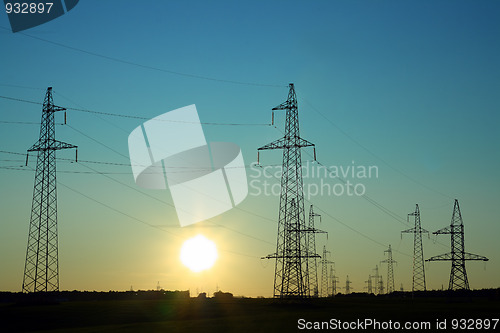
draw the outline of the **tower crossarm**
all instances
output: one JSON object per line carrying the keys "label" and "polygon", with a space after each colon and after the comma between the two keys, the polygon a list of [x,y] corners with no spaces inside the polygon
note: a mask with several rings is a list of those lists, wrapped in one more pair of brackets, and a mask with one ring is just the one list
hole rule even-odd
{"label": "tower crossarm", "polygon": [[[415,228],[411,228],[406,230],[401,231],[401,234],[406,233],[412,233],[419,232],[419,231],[416,231]],[[420,233],[425,233],[429,234],[429,231],[425,230],[427,229],[421,228],[420,228]]]}
{"label": "tower crossarm", "polygon": [[387,259],[380,261],[380,263],[397,263],[397,261],[392,259]]}
{"label": "tower crossarm", "polygon": [[489,261],[489,259],[487,257],[479,255],[469,253],[465,252],[464,255],[464,260],[484,261]]}
{"label": "tower crossarm", "polygon": [[432,233],[436,235],[441,234],[449,234],[457,232],[453,230],[453,225],[452,227],[451,225],[434,232]]}
{"label": "tower crossarm", "polygon": [[[487,257],[466,252],[464,252],[463,255],[463,260],[482,261],[490,261]],[[436,256],[434,256],[426,260],[427,261],[450,261],[454,260],[451,252],[448,253]]]}
{"label": "tower crossarm", "polygon": [[280,110],[288,110],[295,109],[299,106],[297,106],[297,101],[294,86],[293,84],[290,84],[290,88],[287,100],[284,102],[273,108],[272,109],[273,111]]}
{"label": "tower crossarm", "polygon": [[302,229],[302,231],[310,233],[327,233],[329,232],[325,231],[315,228],[307,227],[304,229]]}
{"label": "tower crossarm", "polygon": [[258,151],[263,150],[278,149],[297,148],[313,146],[312,147],[316,146],[312,143],[306,140],[299,137],[290,138],[284,137],[258,148]]}
{"label": "tower crossarm", "polygon": [[[309,254],[307,253],[299,255],[279,255],[275,253],[274,254],[270,254],[264,257],[261,257],[261,259],[275,259],[279,258],[280,259],[286,259],[305,258],[321,258],[321,256],[317,254]],[[327,263],[334,263],[329,261],[328,261]]]}
{"label": "tower crossarm", "polygon": [[447,261],[452,260],[452,253],[450,252],[445,254],[444,254],[431,257],[431,258],[424,260],[427,261]]}
{"label": "tower crossarm", "polygon": [[36,143],[30,148],[27,150],[28,152],[35,151],[57,150],[76,148],[78,148],[78,146],[70,144],[58,140],[54,140],[47,144],[45,143],[40,141]]}

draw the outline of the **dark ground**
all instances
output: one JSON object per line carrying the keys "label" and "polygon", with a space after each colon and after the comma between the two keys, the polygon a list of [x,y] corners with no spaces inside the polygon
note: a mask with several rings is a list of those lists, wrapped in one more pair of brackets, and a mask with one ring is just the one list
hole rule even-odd
{"label": "dark ground", "polygon": [[[312,299],[305,302],[268,299],[233,298],[229,294],[219,298],[189,298],[187,292],[138,292],[106,293],[64,292],[49,295],[49,298],[37,299],[22,294],[0,293],[0,332],[23,332],[36,331],[59,332],[271,332],[283,332],[298,331],[298,320],[302,318],[309,322],[319,321],[326,322],[335,319],[343,321],[352,321],[374,319],[378,321],[421,322],[430,322],[432,329],[427,332],[436,332],[436,320],[447,320],[447,329],[451,332],[451,319],[469,319],[500,318],[500,289],[462,293],[428,292],[424,294],[396,293],[391,295],[377,296],[362,294],[340,295],[332,299]],[[364,332],[381,331],[368,327]],[[468,330],[469,332],[484,331],[493,331],[490,326],[490,330]],[[500,332],[500,321],[494,331]],[[364,331],[358,329],[340,331]]]}

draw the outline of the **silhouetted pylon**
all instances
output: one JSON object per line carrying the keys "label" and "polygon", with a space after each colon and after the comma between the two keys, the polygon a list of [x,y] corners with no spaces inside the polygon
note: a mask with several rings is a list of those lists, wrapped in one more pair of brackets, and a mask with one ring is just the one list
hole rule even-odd
{"label": "silhouetted pylon", "polygon": [[298,105],[294,86],[291,82],[287,100],[272,110],[286,110],[285,133],[283,137],[260,148],[257,150],[283,149],[283,163],[282,167],[280,201],[277,242],[276,252],[265,257],[269,259],[275,259],[274,297],[285,298],[302,298],[310,296],[309,287],[306,283],[306,277],[310,275],[307,269],[307,260],[313,257],[319,258],[318,254],[311,254],[306,251],[307,247],[306,241],[307,229],[305,221],[303,185],[301,162],[301,147],[314,147],[314,144],[300,137],[299,128]]}
{"label": "silhouetted pylon", "polygon": [[306,229],[306,250],[308,254],[308,257],[306,261],[307,268],[306,270],[309,274],[306,275],[306,284],[308,287],[308,297],[318,297],[319,295],[318,277],[317,270],[317,263],[318,257],[316,254],[316,242],[315,238],[317,233],[327,233],[327,232],[320,230],[315,227],[315,218],[317,217],[321,220],[321,215],[314,212],[313,205],[310,205],[309,216],[309,221],[308,225]]}
{"label": "silhouetted pylon", "polygon": [[373,281],[374,293],[376,294],[380,293],[380,287],[379,289],[381,279],[381,275],[379,273],[378,265],[376,265],[375,269],[373,269],[375,273],[372,277],[375,280]]}
{"label": "silhouetted pylon", "polygon": [[390,244],[388,250],[384,250],[384,254],[386,253],[388,254],[388,258],[380,262],[382,263],[386,263],[388,264],[387,283],[387,293],[391,293],[395,290],[394,275],[393,267],[393,263],[397,263],[396,262],[392,257],[392,251],[391,246]]}
{"label": "silhouetted pylon", "polygon": [[372,277],[370,273],[368,280],[365,281],[365,283],[367,283],[366,289],[367,287],[367,292],[368,294],[372,294],[373,293],[372,282]]}
{"label": "silhouetted pylon", "polygon": [[349,280],[349,276],[347,274],[346,280],[346,284],[345,288],[346,294],[349,294],[351,291],[351,283],[353,283]]}
{"label": "silhouetted pylon", "polygon": [[449,290],[458,290],[462,289],[469,290],[469,284],[466,271],[465,262],[468,260],[488,261],[489,259],[483,256],[478,255],[465,252],[464,233],[464,227],[459,205],[458,200],[455,199],[454,207],[450,226],[446,227],[435,232],[433,234],[451,234],[451,252],[445,254],[432,257],[425,261],[452,261],[452,264],[449,283]]}
{"label": "silhouetted pylon", "polygon": [[401,232],[402,233],[414,233],[414,242],[413,265],[413,276],[412,291],[426,291],[426,286],[425,273],[423,252],[422,237],[422,233],[426,233],[429,234],[429,232],[421,227],[420,213],[418,204],[416,204],[416,208],[414,212],[408,214],[408,219],[410,216],[414,216],[414,227]]}
{"label": "silhouetted pylon", "polygon": [[[27,152],[37,152],[37,160],[30,223],[22,288],[22,292],[42,292],[59,291],[58,243],[57,220],[56,159],[56,150],[75,148],[78,146],[55,140],[55,126],[54,113],[67,109],[53,105],[52,87],[48,87],[43,105],[39,139]],[[28,155],[25,163],[28,164]]]}
{"label": "silhouetted pylon", "polygon": [[383,278],[381,274],[379,277],[378,284],[377,289],[378,287],[378,293],[379,295],[384,294],[384,287]]}
{"label": "silhouetted pylon", "polygon": [[331,275],[332,287],[332,298],[333,296],[334,298],[337,293],[337,285],[339,282],[339,278],[337,277],[335,271],[335,269],[332,265],[331,269],[332,273]]}
{"label": "silhouetted pylon", "polygon": [[327,256],[331,252],[326,250],[326,246],[324,246],[323,249],[323,253],[321,259],[322,272],[321,279],[322,279],[321,286],[321,296],[323,297],[327,297],[328,295],[330,278],[328,274],[328,266],[334,264],[334,262],[328,259]]}

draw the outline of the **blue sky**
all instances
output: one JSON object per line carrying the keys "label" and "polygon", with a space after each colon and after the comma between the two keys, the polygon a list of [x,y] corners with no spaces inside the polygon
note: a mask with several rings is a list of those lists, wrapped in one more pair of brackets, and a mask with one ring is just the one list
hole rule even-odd
{"label": "blue sky", "polygon": [[[342,284],[348,274],[356,291],[361,291],[367,276],[384,257],[383,252],[390,243],[394,249],[396,283],[411,289],[411,235],[400,236],[400,230],[407,229],[406,216],[420,203],[423,227],[434,232],[450,223],[454,197],[460,200],[466,231],[466,251],[490,257],[488,264],[472,262],[467,264],[471,288],[499,287],[500,271],[496,256],[500,251],[496,238],[500,229],[494,209],[500,197],[499,157],[500,25],[500,4],[496,1],[254,1],[242,2],[164,1],[82,1],[66,15],[48,23],[13,35],[6,14],[0,14],[1,56],[0,95],[42,102],[46,87],[53,86],[56,105],[151,118],[175,108],[196,104],[202,122],[269,124],[273,107],[286,100],[288,82],[294,82],[297,89],[302,137],[316,144],[318,160],[327,166],[376,165],[380,171],[377,179],[356,180],[364,183],[368,196],[398,216],[398,221],[361,197],[317,195],[310,201],[324,211],[321,228],[329,231],[328,241],[321,237],[317,244],[330,248]],[[129,167],[94,164],[71,164],[61,159],[57,170],[75,172],[104,171],[130,188],[98,174],[59,172],[57,181],[111,207],[105,207],[65,187],[58,187],[61,289],[129,290],[155,288],[157,280],[166,289],[214,289],[217,283],[222,289],[250,296],[271,296],[274,265],[258,258],[274,251],[279,197],[249,196],[239,207],[210,221],[235,230],[218,227],[179,229],[169,192],[140,190],[167,203],[161,203],[134,190],[135,184]],[[20,290],[26,245],[34,172],[0,169],[1,200],[0,264],[4,273],[0,279],[0,290]],[[127,136],[141,121],[68,111],[69,127],[58,126],[57,139],[79,145],[79,159],[127,164]],[[228,141],[240,144],[246,164],[255,161],[257,148],[282,136],[284,114],[276,114],[276,128],[269,126],[203,126],[208,141]],[[201,231],[223,248],[216,266],[202,276],[191,273],[179,264],[178,253],[183,239]],[[23,153],[37,140],[38,126],[0,123],[0,150]],[[40,122],[40,106],[0,99],[0,121]],[[440,288],[448,283],[450,263],[431,263],[427,267],[429,288]],[[448,251],[449,238],[439,235],[439,245],[432,239],[423,241],[425,258]],[[22,164],[23,156],[0,154],[0,168]],[[268,150],[260,156],[263,164],[280,164],[281,152]],[[153,228],[121,214],[117,210],[151,224],[170,227]],[[376,241],[371,241],[335,221],[332,216]],[[73,158],[72,152],[58,152],[58,157]],[[244,211],[257,211],[264,219]],[[227,80],[253,84],[237,84],[218,80]],[[304,163],[312,157],[304,152]],[[175,75],[169,71],[197,76]],[[304,179],[305,184],[320,181]]]}

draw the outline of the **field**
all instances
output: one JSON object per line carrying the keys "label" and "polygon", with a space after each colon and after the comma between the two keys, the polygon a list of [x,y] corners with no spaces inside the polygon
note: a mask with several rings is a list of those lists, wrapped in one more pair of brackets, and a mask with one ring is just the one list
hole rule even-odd
{"label": "field", "polygon": [[[0,307],[0,332],[27,332],[32,331],[55,332],[287,332],[299,330],[299,319],[303,319],[301,327],[313,326],[315,322],[328,322],[332,319],[350,322],[359,320],[374,319],[381,323],[410,321],[418,326],[422,322],[429,322],[435,332],[436,320],[442,321],[447,320],[447,329],[451,331],[451,319],[461,319],[500,318],[500,301],[498,289],[486,293],[462,295],[433,294],[428,296],[420,295],[412,297],[410,293],[387,296],[371,296],[364,294],[356,294],[328,299],[315,299],[304,302],[294,301],[280,301],[271,299],[234,298],[230,297],[212,298],[168,297],[151,297],[155,292],[142,295],[128,293],[121,297],[99,297],[99,294],[82,295],[50,303],[9,301],[4,297]],[[500,322],[494,330],[500,331]],[[375,331],[371,325],[366,331]],[[362,330],[357,327],[349,331]]]}

